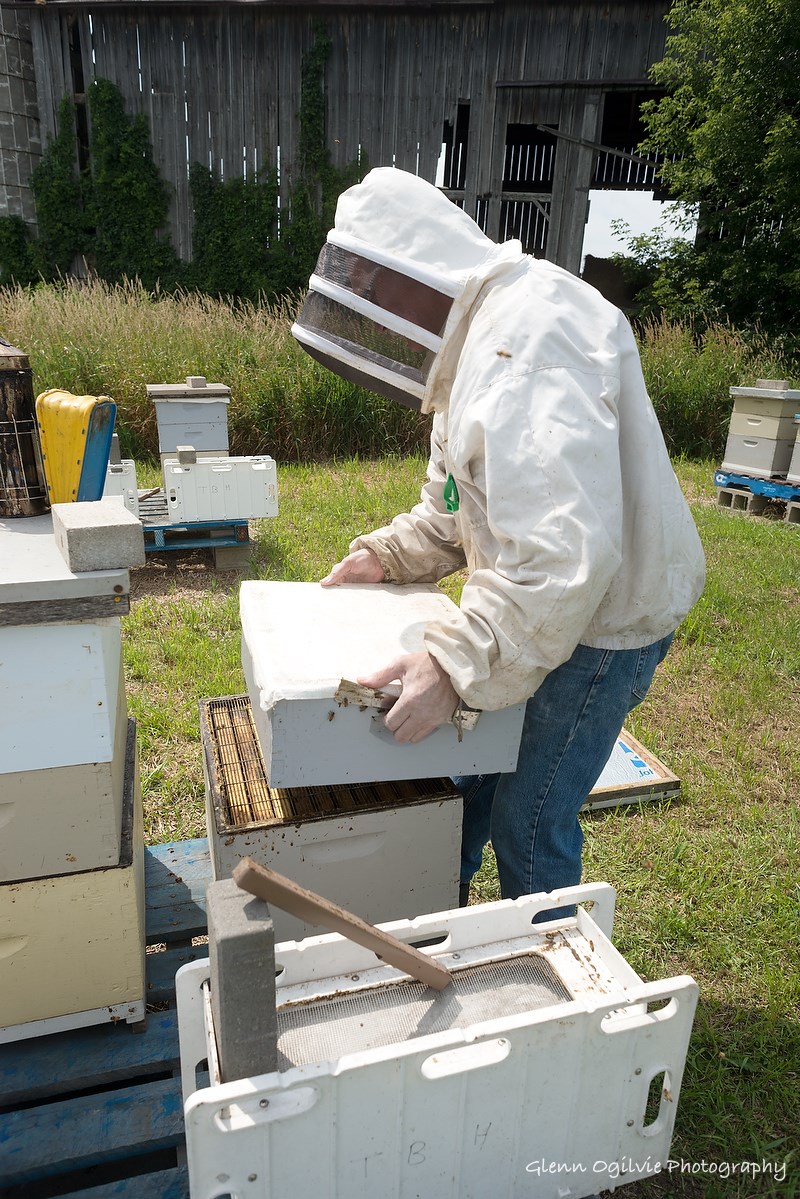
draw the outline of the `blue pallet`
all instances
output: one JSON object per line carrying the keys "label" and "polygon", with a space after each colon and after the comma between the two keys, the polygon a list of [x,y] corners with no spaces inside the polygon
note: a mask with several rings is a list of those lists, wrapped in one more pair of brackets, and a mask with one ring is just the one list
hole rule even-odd
{"label": "blue pallet", "polygon": [[188,1199],[177,1021],[174,1005],[174,971],[185,962],[208,956],[206,945],[193,946],[192,939],[206,934],[205,889],[212,876],[207,840],[195,840],[150,847],[145,852],[147,944],[166,947],[147,955],[147,1001],[164,1009],[148,1012],[144,1028],[112,1023],[27,1040],[0,1047],[0,1194],[6,1199],[33,1199],[45,1195],[89,1199]]}
{"label": "blue pallet", "polygon": [[739,488],[749,491],[753,494],[786,501],[795,500],[800,500],[800,485],[774,479],[763,479],[716,470],[714,476],[714,482],[717,487]]}
{"label": "blue pallet", "polygon": [[[170,524],[147,524],[143,526],[145,537],[145,553],[161,552],[173,550],[201,549],[238,546],[249,544],[249,528],[247,520],[234,520],[225,522],[215,521],[189,523],[180,525]],[[152,543],[148,537],[149,533],[153,535]]]}

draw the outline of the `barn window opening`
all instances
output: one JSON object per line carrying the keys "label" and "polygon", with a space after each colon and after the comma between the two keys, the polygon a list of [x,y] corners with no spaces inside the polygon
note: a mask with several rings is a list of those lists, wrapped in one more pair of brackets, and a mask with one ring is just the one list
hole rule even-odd
{"label": "barn window opening", "polygon": [[503,192],[519,192],[550,193],[552,188],[557,139],[554,134],[533,124],[509,124],[507,128],[504,161]]}
{"label": "barn window opening", "polygon": [[636,149],[646,134],[639,113],[644,100],[653,99],[654,93],[616,91],[606,93],[604,97],[602,127],[600,139],[603,149],[598,151],[595,157],[592,187],[598,189],[652,191],[657,184],[654,166]]}
{"label": "barn window opening", "polygon": [[503,172],[499,235],[501,242],[514,238],[521,240],[524,251],[537,257],[544,257],[546,252],[557,144],[556,127],[545,128],[534,124],[508,124],[506,132]]}
{"label": "barn window opening", "polygon": [[436,184],[448,192],[462,192],[466,183],[467,157],[469,134],[470,104],[462,101],[457,104],[455,124],[449,120],[444,121],[442,147],[438,166]]}
{"label": "barn window opening", "polygon": [[514,200],[504,199],[501,204],[499,240],[520,239],[525,253],[538,257],[545,257],[550,214],[550,201],[532,200]]}

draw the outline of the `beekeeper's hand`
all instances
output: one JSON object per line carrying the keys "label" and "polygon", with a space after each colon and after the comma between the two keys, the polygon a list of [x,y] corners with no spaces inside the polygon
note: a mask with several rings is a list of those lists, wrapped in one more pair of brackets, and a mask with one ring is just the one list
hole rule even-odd
{"label": "beekeeper's hand", "polygon": [[363,548],[350,553],[340,562],[334,566],[326,577],[321,580],[321,585],[325,587],[348,583],[379,583],[384,581],[384,573],[383,568],[376,554],[370,548]]}
{"label": "beekeeper's hand", "polygon": [[460,701],[446,672],[430,654],[423,652],[398,657],[384,669],[356,680],[361,684],[374,689],[380,689],[395,680],[400,680],[402,692],[385,717],[385,725],[394,734],[395,740],[402,743],[419,742],[441,725],[450,722]]}

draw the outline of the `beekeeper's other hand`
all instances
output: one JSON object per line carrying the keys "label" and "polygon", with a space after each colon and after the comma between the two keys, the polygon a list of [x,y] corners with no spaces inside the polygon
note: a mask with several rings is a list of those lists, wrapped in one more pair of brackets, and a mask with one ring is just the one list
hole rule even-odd
{"label": "beekeeper's other hand", "polygon": [[361,684],[378,690],[394,680],[400,680],[402,692],[385,717],[385,725],[394,735],[396,741],[403,743],[417,743],[441,725],[450,721],[460,701],[446,672],[430,654],[423,652],[398,657],[384,669],[357,680]]}
{"label": "beekeeper's other hand", "polygon": [[361,548],[347,555],[344,559],[334,566],[326,577],[321,580],[321,585],[325,587],[348,583],[379,583],[384,581],[384,571],[376,554],[370,548]]}

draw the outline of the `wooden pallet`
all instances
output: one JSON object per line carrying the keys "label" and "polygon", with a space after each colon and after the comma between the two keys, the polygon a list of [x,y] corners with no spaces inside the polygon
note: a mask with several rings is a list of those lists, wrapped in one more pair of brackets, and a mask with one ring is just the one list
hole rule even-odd
{"label": "wooden pallet", "polygon": [[784,521],[790,524],[800,523],[800,484],[790,481],[784,477],[776,477],[765,479],[730,473],[719,470],[714,475],[718,506],[729,510],[753,516],[774,516],[776,511],[779,517],[782,508]]}
{"label": "wooden pallet", "polygon": [[207,956],[207,946],[192,942],[206,934],[205,889],[211,874],[207,840],[197,840],[156,846],[145,851],[146,909],[148,1014],[142,1032],[134,1026],[106,1024],[7,1045],[0,1048],[0,1194],[6,1199],[48,1199],[55,1196],[91,1199],[189,1199],[179,1067],[178,1031],[174,1000],[174,974],[181,964]]}

